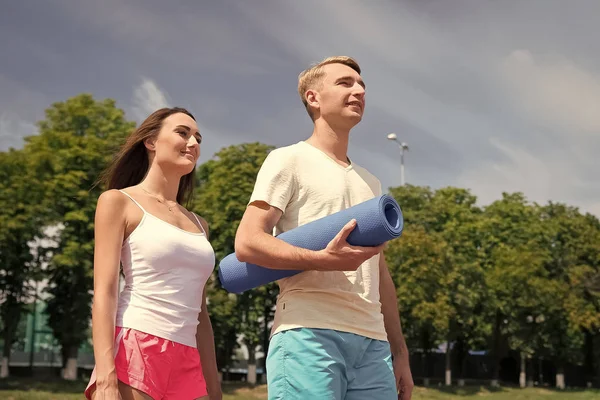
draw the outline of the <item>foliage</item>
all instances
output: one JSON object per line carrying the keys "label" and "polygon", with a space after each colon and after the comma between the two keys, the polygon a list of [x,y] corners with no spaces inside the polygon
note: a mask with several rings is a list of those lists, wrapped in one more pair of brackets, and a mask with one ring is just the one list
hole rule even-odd
{"label": "foliage", "polygon": [[[408,185],[390,189],[402,208],[405,223],[403,236],[389,243],[384,253],[396,286],[403,329],[410,349],[420,349],[426,354],[449,342],[458,368],[467,350],[486,350],[498,358],[512,349],[528,357],[552,359],[558,369],[566,362],[586,363],[591,377],[598,368],[600,320],[600,220],[564,203],[531,204],[523,193],[503,193],[501,198],[483,208],[468,189],[449,187],[434,189]],[[127,121],[113,100],[96,101],[91,95],[84,94],[51,105],[39,125],[39,134],[28,138],[23,149],[0,152],[0,314],[5,356],[9,353],[25,304],[32,299],[31,281],[47,278],[49,324],[62,347],[64,359],[76,356],[77,349],[88,336],[92,284],[93,226],[96,201],[103,188],[94,183],[135,123]],[[234,251],[235,234],[250,197],[259,168],[272,147],[261,143],[245,143],[224,148],[199,167],[193,210],[209,222],[211,243],[217,255],[217,267],[207,288],[208,305],[215,335],[219,367],[228,367],[239,340],[247,346],[253,363],[256,349],[266,351],[278,286],[272,283],[236,296],[222,290],[217,278],[219,260]],[[34,244],[42,238],[53,239],[54,244],[35,250]],[[431,376],[427,367],[414,375]]]}
{"label": "foliage", "polygon": [[9,357],[12,344],[17,339],[15,333],[26,303],[33,294],[33,287],[30,283],[38,271],[40,258],[35,256],[37,252],[29,246],[41,235],[40,224],[41,209],[39,203],[42,197],[39,184],[28,175],[28,158],[24,151],[11,149],[7,152],[0,154],[0,315],[2,323],[2,338],[4,343],[3,356]]}
{"label": "foliage", "polygon": [[[272,147],[258,143],[247,143],[222,149],[213,158],[202,165],[198,171],[199,186],[194,205],[194,210],[209,222],[211,242],[216,252],[217,262],[234,251],[234,241],[237,228],[245,210],[253,189],[255,180],[261,165]],[[242,339],[250,351],[250,356],[254,357],[254,349],[263,341],[264,333],[271,318],[271,308],[275,301],[276,291],[273,284],[248,291],[238,296],[225,294],[216,278],[213,287],[209,289],[210,312],[218,347],[220,351],[218,356],[221,367],[227,365],[236,343],[237,334],[242,335]]]}
{"label": "foliage", "polygon": [[27,137],[24,151],[31,161],[30,170],[43,187],[44,197],[42,201],[46,225],[57,226],[56,247],[49,249],[54,254],[46,272],[50,282],[47,291],[50,296],[48,302],[49,324],[62,347],[63,363],[67,358],[76,356],[78,347],[87,338],[92,293],[93,247],[95,205],[102,188],[94,185],[114,152],[135,125],[125,120],[123,111],[117,108],[113,100],[95,101],[91,95],[83,94],[54,104],[46,110],[46,118],[39,122],[39,135]]}

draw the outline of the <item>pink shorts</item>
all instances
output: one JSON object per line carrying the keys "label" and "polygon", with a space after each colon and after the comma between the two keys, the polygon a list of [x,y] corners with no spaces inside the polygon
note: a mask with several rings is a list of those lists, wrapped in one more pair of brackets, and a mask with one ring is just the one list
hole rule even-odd
{"label": "pink shorts", "polygon": [[[118,380],[150,396],[156,400],[193,400],[207,395],[207,389],[201,366],[199,354],[197,348],[188,346],[132,329],[117,327],[115,334],[115,367]],[[86,399],[90,399],[96,383],[96,370],[95,367],[85,392]]]}

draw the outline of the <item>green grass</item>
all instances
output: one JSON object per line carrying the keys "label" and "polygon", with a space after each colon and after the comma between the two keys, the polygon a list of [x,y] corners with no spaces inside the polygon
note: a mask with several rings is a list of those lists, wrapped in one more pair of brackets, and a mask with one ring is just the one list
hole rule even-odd
{"label": "green grass", "polygon": [[[69,382],[60,380],[50,381],[47,380],[41,381],[29,378],[12,378],[7,380],[0,380],[0,399],[5,400],[78,400],[84,399],[83,393],[85,389],[87,382]],[[223,386],[224,396],[224,400],[258,400],[267,398],[266,386],[258,386],[251,389],[248,385],[228,383]]]}
{"label": "green grass", "polygon": [[[413,400],[448,400],[452,399],[461,400],[475,399],[496,400],[527,400],[534,399],[555,400],[559,399],[568,400],[590,400],[600,398],[600,390],[570,390],[560,391],[542,388],[530,388],[526,389],[510,388],[495,388],[472,386],[471,387],[431,388],[416,387],[413,396]],[[41,382],[36,380],[23,378],[19,379],[0,380],[0,400],[82,400],[86,382],[45,381]],[[252,388],[242,384],[234,384],[228,383],[223,386],[225,400],[267,400],[267,391],[265,386],[259,386]]]}
{"label": "green grass", "polygon": [[23,378],[10,378],[7,380],[0,380],[0,399],[5,400],[60,400],[83,399],[83,394],[86,384],[82,382],[67,382],[59,380],[53,381],[38,381],[33,379]]}
{"label": "green grass", "polygon": [[567,390],[561,391],[544,388],[529,388],[525,389],[501,387],[501,388],[472,386],[468,387],[432,388],[417,387],[414,391],[413,400],[424,400],[477,399],[482,398],[488,400],[521,400],[540,399],[555,400],[559,399],[570,400],[585,400],[598,399],[600,395],[600,390]]}

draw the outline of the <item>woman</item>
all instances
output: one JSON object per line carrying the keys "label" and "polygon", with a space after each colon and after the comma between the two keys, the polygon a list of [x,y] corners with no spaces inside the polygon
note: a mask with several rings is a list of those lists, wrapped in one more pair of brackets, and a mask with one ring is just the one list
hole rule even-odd
{"label": "woman", "polygon": [[[99,400],[128,399],[207,399],[214,400],[222,397],[216,364],[213,333],[206,307],[205,285],[214,268],[215,260],[214,252],[208,240],[207,222],[183,207],[193,191],[195,166],[200,154],[201,137],[195,119],[187,110],[179,108],[163,108],[150,115],[130,136],[103,178],[107,190],[98,199],[95,220],[94,299],[92,310],[92,330],[96,365],[85,394],[88,399]],[[125,289],[118,295],[120,263],[125,280]]]}

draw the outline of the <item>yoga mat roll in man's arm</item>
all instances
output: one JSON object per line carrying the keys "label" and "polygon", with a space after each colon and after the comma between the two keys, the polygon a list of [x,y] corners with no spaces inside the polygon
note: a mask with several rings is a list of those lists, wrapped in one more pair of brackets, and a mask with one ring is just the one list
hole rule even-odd
{"label": "yoga mat roll in man's arm", "polygon": [[[348,244],[356,246],[378,246],[401,235],[403,227],[403,218],[401,208],[393,197],[386,194],[364,202],[349,208],[314,221],[278,235],[277,238],[297,247],[317,251],[326,248],[329,243],[350,220],[356,220],[356,226],[347,239]],[[267,268],[255,264],[240,262],[234,252],[225,257],[220,263],[219,276],[222,285],[228,292],[239,293],[287,277],[297,274],[302,271],[296,270],[286,270]]]}

